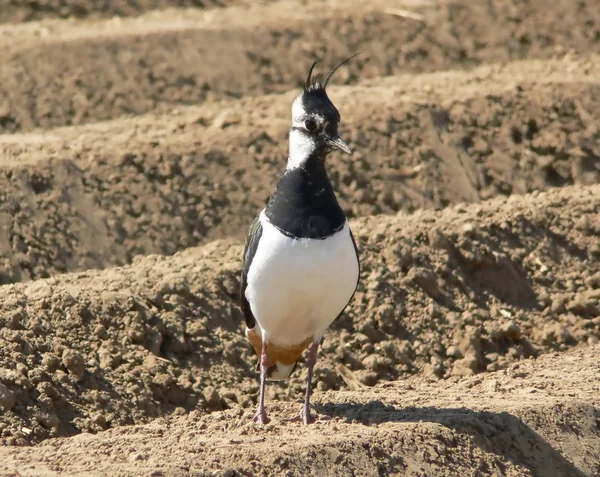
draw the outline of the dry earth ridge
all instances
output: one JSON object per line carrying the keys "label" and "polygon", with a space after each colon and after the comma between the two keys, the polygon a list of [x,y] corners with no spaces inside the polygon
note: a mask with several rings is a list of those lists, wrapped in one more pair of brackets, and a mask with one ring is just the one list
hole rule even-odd
{"label": "dry earth ridge", "polygon": [[[596,344],[600,336],[598,300],[600,293],[600,245],[597,239],[600,229],[599,185],[581,188],[571,187],[444,210],[357,219],[353,224],[362,257],[362,281],[350,310],[333,325],[322,346],[316,380],[318,390],[370,385],[419,372],[434,379],[506,368],[510,363],[553,350],[565,350],[579,343]],[[0,419],[4,444],[19,444],[142,421],[179,410],[253,407],[257,389],[253,354],[245,341],[237,300],[241,247],[232,241],[218,241],[168,257],[138,257],[131,266],[97,272],[84,272],[3,287],[0,302],[1,337],[0,364],[4,386],[2,405],[8,410]],[[289,385],[269,386],[270,397],[293,399],[301,396],[305,371],[301,368]]]}
{"label": "dry earth ridge", "polygon": [[[256,211],[261,209],[285,163],[291,101],[295,92],[240,100],[239,106],[225,101],[183,108],[170,113],[83,126],[0,136],[0,238],[0,284],[46,277],[58,273],[126,264],[139,254],[169,253],[223,237],[241,237]],[[598,56],[547,61],[531,60],[500,66],[482,66],[472,71],[400,76],[367,81],[364,85],[330,89],[343,114],[342,134],[356,150],[351,160],[335,155],[329,159],[330,174],[344,208],[351,217],[437,207],[572,184],[592,184],[600,182],[598,129],[600,104]]]}
{"label": "dry earth ridge", "polygon": [[600,13],[595,0],[578,0],[576,9],[562,0],[534,0],[517,4],[506,0],[474,1],[412,2],[411,8],[424,14],[424,23],[386,13],[386,8],[395,5],[384,1],[372,2],[350,1],[302,2],[293,0],[250,4],[206,11],[162,11],[139,18],[98,21],[48,21],[30,24],[0,26],[0,131],[11,132],[90,122],[202,102],[208,99],[239,98],[254,94],[288,91],[291,85],[299,86],[315,56],[323,58],[325,64],[333,64],[342,57],[364,50],[336,79],[337,83],[409,72],[435,71],[522,59],[555,58],[572,51],[589,54],[600,54]]}

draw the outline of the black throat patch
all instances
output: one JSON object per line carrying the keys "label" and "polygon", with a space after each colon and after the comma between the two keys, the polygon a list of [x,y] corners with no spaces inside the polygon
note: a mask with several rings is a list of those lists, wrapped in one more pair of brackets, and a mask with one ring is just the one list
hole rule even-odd
{"label": "black throat patch", "polygon": [[338,202],[325,168],[325,157],[316,154],[311,157],[300,167],[285,172],[279,181],[276,189],[266,207],[265,213],[270,222],[284,234],[294,238],[325,239],[343,228],[346,221],[345,215]]}

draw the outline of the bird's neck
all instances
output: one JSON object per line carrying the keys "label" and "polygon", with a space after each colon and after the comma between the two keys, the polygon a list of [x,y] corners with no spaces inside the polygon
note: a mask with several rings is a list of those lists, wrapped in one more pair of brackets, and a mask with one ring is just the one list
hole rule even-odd
{"label": "bird's neck", "polygon": [[329,236],[342,228],[346,220],[344,213],[339,205],[325,167],[325,152],[320,152],[315,148],[300,155],[291,143],[288,166],[279,181],[277,187],[266,208],[265,213],[270,222],[283,232],[293,237],[316,238],[321,238]]}
{"label": "bird's neck", "polygon": [[326,151],[321,147],[312,139],[299,130],[291,129],[289,136],[289,151],[286,172],[288,172],[296,169],[321,168],[325,170]]}

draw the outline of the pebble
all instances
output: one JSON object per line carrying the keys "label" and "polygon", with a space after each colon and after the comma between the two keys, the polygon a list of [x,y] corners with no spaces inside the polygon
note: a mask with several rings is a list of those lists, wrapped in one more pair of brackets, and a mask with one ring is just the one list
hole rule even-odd
{"label": "pebble", "polygon": [[70,349],[66,349],[62,355],[62,360],[63,366],[67,369],[69,373],[77,378],[77,380],[81,380],[85,373],[85,363],[82,357],[79,353],[74,350]]}
{"label": "pebble", "polygon": [[438,282],[435,273],[430,270],[420,267],[415,267],[410,269],[407,275],[407,279],[416,284],[427,294],[433,298],[438,298],[441,294]]}
{"label": "pebble", "polygon": [[11,410],[14,406],[16,401],[14,393],[10,390],[4,384],[0,383],[0,407],[5,411]]}

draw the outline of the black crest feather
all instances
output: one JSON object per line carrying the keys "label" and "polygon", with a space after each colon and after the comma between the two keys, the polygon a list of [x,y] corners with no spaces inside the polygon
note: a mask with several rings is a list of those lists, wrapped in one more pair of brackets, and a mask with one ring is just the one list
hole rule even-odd
{"label": "black crest feather", "polygon": [[318,77],[313,78],[312,75],[314,68],[320,61],[319,59],[316,59],[312,64],[309,71],[304,87],[305,91],[309,91],[315,89],[320,89],[321,85],[320,81]]}
{"label": "black crest feather", "polygon": [[324,91],[327,85],[334,74],[338,69],[352,59],[360,54],[360,52],[344,59],[331,70],[322,81],[318,76],[313,77],[312,75],[314,68],[320,61],[319,59],[315,60],[312,64],[307,78],[305,82],[304,89],[308,93],[320,90]]}

